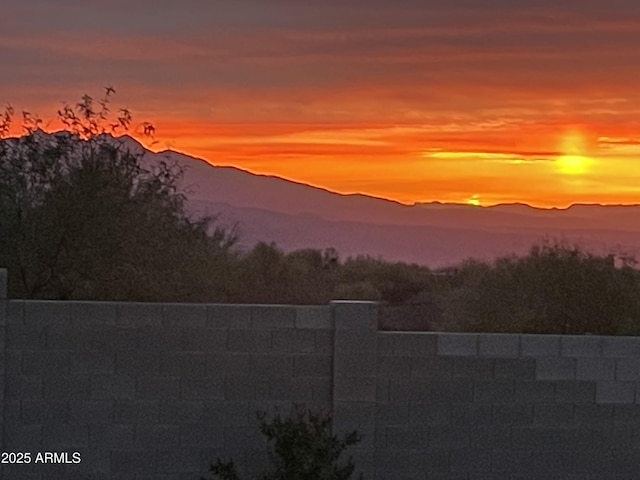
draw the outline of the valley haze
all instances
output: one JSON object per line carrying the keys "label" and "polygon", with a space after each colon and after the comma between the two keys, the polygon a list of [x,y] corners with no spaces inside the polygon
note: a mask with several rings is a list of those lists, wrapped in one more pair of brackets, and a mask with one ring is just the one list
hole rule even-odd
{"label": "valley haze", "polygon": [[153,163],[164,160],[185,168],[182,186],[187,194],[189,213],[195,215],[216,215],[218,224],[226,226],[238,225],[240,248],[249,249],[258,242],[274,242],[285,251],[309,248],[320,249],[334,247],[343,258],[358,255],[368,255],[388,260],[422,264],[434,268],[451,266],[469,258],[488,260],[511,254],[525,254],[533,244],[548,241],[566,241],[599,253],[636,256],[640,251],[640,205],[592,205],[576,204],[564,209],[541,209],[522,204],[506,204],[487,207],[460,204],[420,203],[409,205],[361,194],[343,194],[277,177],[250,173],[235,167],[213,165],[207,161],[169,150],[153,153],[128,136],[125,140],[128,147],[145,153],[143,162]]}

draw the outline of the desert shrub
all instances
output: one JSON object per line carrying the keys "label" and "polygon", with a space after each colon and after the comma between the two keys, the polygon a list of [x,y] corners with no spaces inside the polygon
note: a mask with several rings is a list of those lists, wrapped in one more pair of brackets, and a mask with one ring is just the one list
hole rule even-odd
{"label": "desert shrub", "polygon": [[[356,444],[361,440],[361,436],[355,431],[347,433],[341,437],[332,433],[332,418],[330,414],[324,415],[313,413],[300,407],[296,407],[293,415],[285,418],[276,413],[271,420],[267,419],[267,413],[259,410],[258,417],[261,432],[268,440],[267,449],[272,465],[271,470],[261,476],[261,480],[349,480],[356,469],[351,456],[344,463],[339,460],[346,448]],[[216,463],[210,465],[209,473],[223,480],[241,480],[233,459],[225,460],[218,458]],[[205,476],[200,480],[208,480]]]}
{"label": "desert shrub", "polygon": [[612,256],[604,256],[586,252],[578,247],[561,244],[535,245],[526,256],[520,257],[513,256],[500,258],[492,265],[470,265],[457,272],[453,287],[442,299],[442,305],[450,327],[461,330],[474,331],[579,334],[588,333],[598,334],[633,333],[638,324],[640,287],[640,278],[637,271],[628,266],[616,268]]}

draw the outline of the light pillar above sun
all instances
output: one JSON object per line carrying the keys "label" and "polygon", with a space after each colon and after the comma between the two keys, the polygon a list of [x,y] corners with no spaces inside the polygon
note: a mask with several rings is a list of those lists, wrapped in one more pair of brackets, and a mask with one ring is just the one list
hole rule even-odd
{"label": "light pillar above sun", "polygon": [[561,173],[568,175],[578,175],[586,173],[592,160],[588,157],[588,148],[586,138],[584,134],[577,130],[571,130],[564,134],[561,141],[560,149],[561,155],[556,160],[557,167]]}

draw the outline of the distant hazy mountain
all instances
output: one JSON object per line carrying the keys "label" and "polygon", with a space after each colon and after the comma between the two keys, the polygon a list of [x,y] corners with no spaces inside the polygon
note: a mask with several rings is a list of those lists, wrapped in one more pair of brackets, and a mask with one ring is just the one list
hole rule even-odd
{"label": "distant hazy mountain", "polygon": [[[521,204],[510,204],[487,207],[456,204],[424,203],[408,205],[360,194],[345,195],[272,176],[258,175],[232,167],[214,166],[205,161],[172,151],[153,153],[146,151],[144,162],[168,161],[186,168],[183,186],[187,191],[189,210],[195,214],[219,214],[218,221],[226,225],[238,224],[242,246],[249,248],[258,241],[275,242],[285,250],[334,247],[343,255],[368,254],[394,260],[422,263],[434,267],[449,265],[470,257],[490,259],[498,255],[526,252],[531,245],[546,238],[562,238],[599,251],[640,254],[640,206],[575,205],[567,209],[540,209]],[[144,148],[136,141],[128,137],[120,137],[127,147],[136,150]]]}
{"label": "distant hazy mountain", "polygon": [[189,190],[190,209],[195,213],[219,214],[219,222],[239,225],[242,246],[250,247],[258,241],[275,242],[285,250],[334,247],[343,255],[369,254],[392,260],[422,263],[434,267],[449,265],[470,257],[489,259],[505,254],[526,252],[533,243],[548,239],[564,239],[603,252],[640,253],[640,206],[575,205],[567,209],[540,209],[521,204],[508,204],[489,207],[456,204],[424,203],[408,205],[360,194],[345,195],[272,176],[258,175],[232,167],[214,166],[205,161],[172,151],[151,155],[151,159],[165,158],[187,168],[184,184]]}

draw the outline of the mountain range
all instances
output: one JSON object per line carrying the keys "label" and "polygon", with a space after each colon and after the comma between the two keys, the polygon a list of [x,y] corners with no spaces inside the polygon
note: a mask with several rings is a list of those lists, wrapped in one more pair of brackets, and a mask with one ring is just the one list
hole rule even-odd
{"label": "mountain range", "polygon": [[507,204],[485,207],[464,204],[428,203],[406,204],[362,194],[343,194],[274,176],[255,174],[235,167],[214,165],[204,160],[171,150],[153,153],[131,137],[124,136],[117,139],[129,150],[142,153],[142,163],[149,165],[162,161],[177,165],[185,171],[180,185],[186,193],[188,211],[192,216],[215,215],[217,224],[237,227],[239,234],[239,248],[249,249],[259,241],[274,242],[285,251],[307,248],[335,248],[343,258],[358,255],[369,255],[387,260],[417,263],[436,268],[454,265],[468,258],[490,260],[498,256],[526,253],[533,244],[549,241],[562,241],[579,245],[595,252],[640,257],[640,205],[618,205],[576,204],[564,209],[541,209],[522,204]]}
{"label": "mountain range", "polygon": [[389,260],[423,264],[433,268],[450,266],[469,258],[489,260],[502,255],[526,253],[533,244],[548,241],[564,241],[582,246],[598,253],[611,253],[637,256],[640,252],[640,205],[593,205],[577,204],[565,209],[541,209],[522,204],[506,204],[488,207],[461,204],[417,203],[410,205],[362,194],[343,194],[273,176],[255,174],[235,167],[219,166],[175,151],[167,150],[159,153],[146,152],[147,161],[165,160],[185,168],[183,187],[187,190],[188,208],[193,215],[216,214],[218,223],[226,226],[237,225],[240,236],[239,246],[249,249],[258,241],[274,242],[285,251],[306,248],[335,248],[342,256],[369,255]]}

